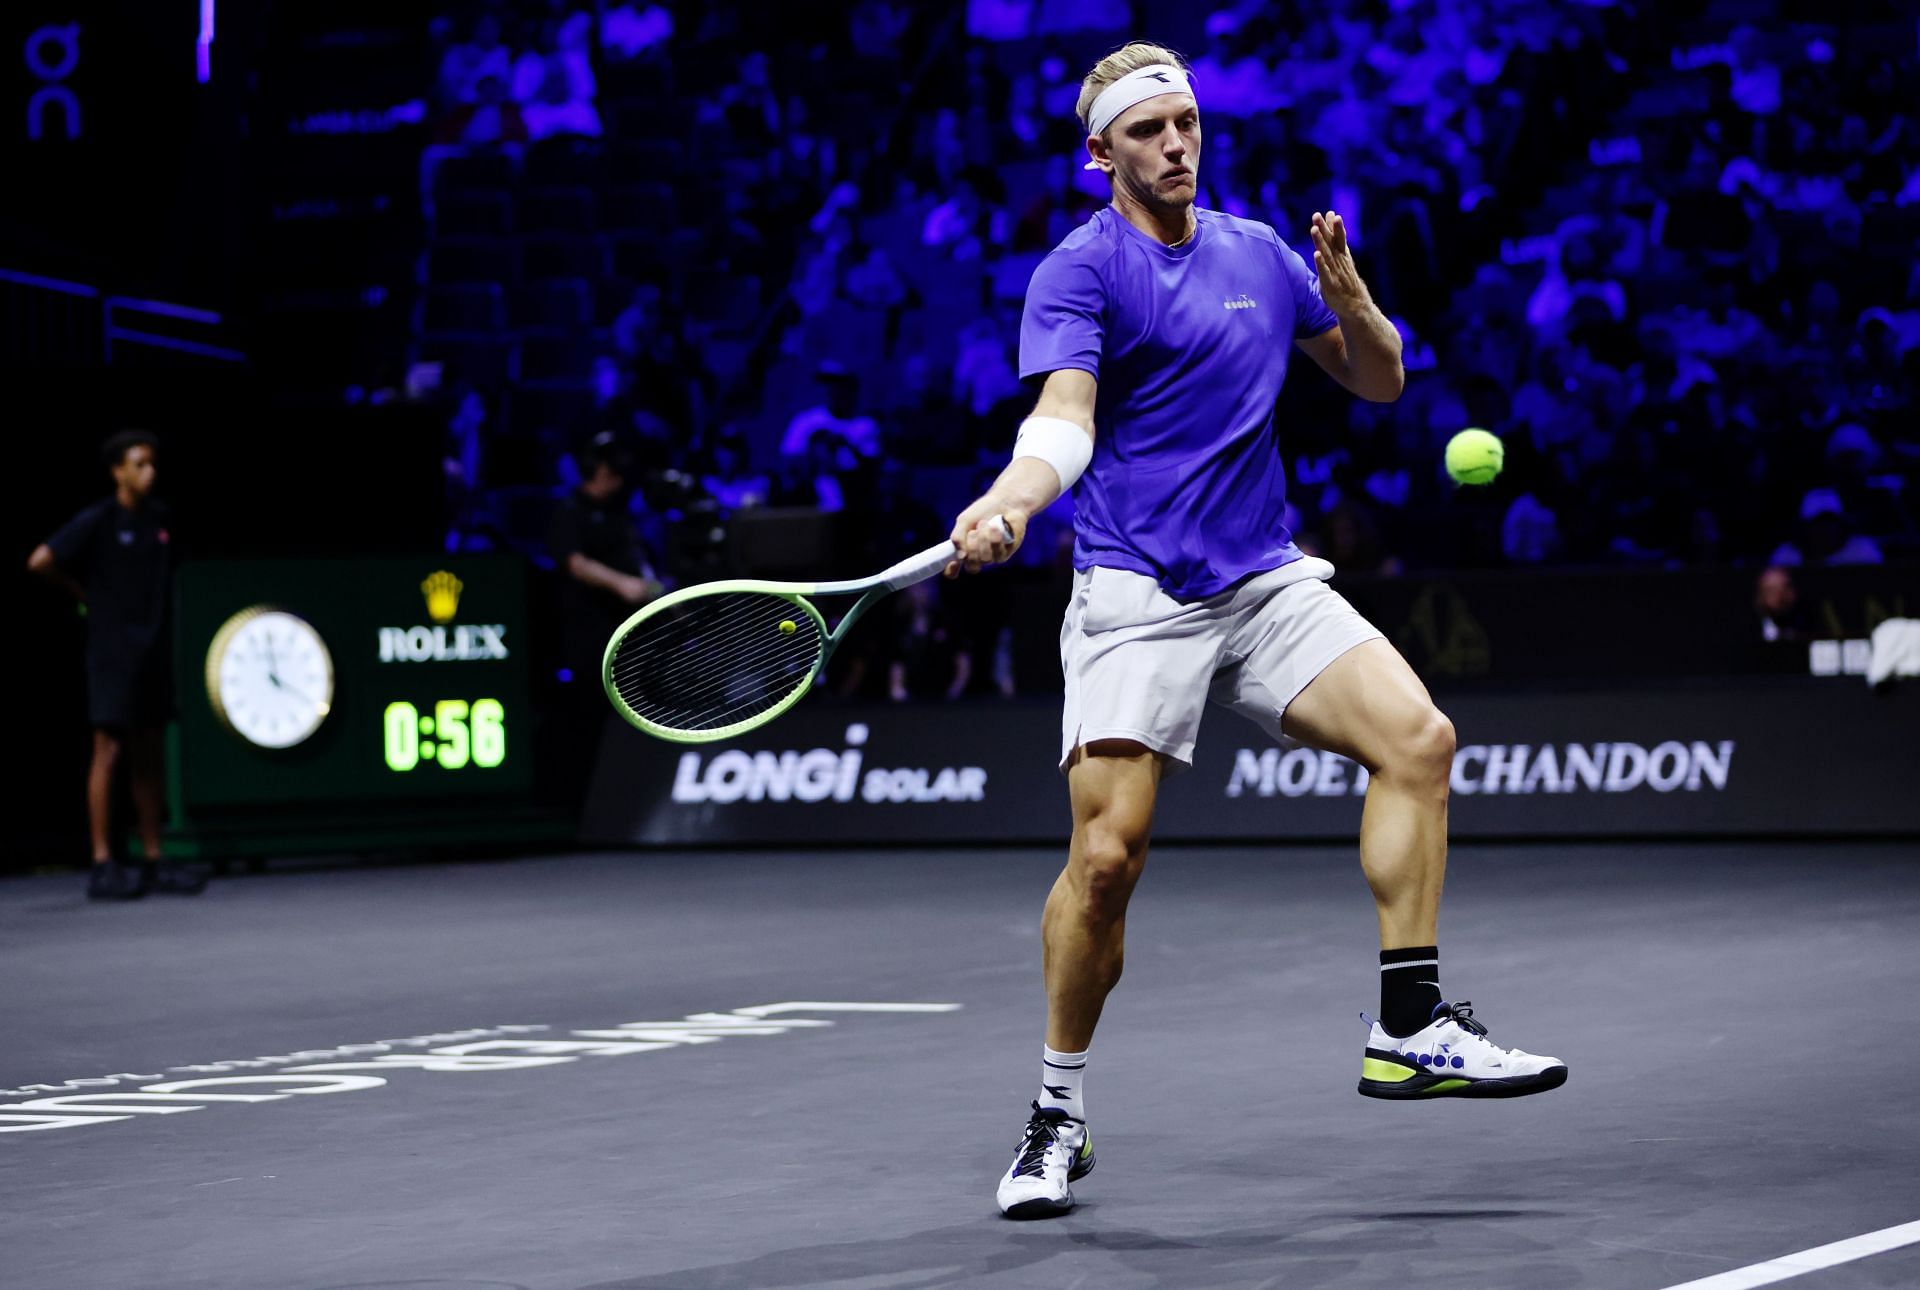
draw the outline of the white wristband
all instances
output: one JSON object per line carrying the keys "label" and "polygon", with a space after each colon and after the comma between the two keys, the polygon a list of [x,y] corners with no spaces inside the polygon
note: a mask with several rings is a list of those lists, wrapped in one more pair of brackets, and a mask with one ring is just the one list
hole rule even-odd
{"label": "white wristband", "polygon": [[1013,454],[1014,459],[1033,457],[1043,460],[1054,469],[1059,479],[1062,493],[1068,492],[1090,463],[1093,449],[1091,436],[1081,426],[1061,418],[1033,416],[1024,421],[1019,430]]}

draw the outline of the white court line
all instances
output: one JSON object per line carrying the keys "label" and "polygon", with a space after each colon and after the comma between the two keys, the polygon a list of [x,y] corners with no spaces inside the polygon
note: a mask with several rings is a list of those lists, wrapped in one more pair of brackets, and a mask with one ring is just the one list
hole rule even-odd
{"label": "white court line", "polygon": [[1854,1237],[1750,1266],[1667,1287],[1666,1290],[1743,1290],[1772,1284],[1811,1272],[1920,1242],[1920,1222],[1911,1222]]}

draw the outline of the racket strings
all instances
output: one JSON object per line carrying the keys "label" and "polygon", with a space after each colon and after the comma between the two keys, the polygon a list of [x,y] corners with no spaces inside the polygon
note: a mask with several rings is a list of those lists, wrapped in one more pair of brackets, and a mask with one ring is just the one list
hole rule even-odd
{"label": "racket strings", "polygon": [[[692,636],[666,637],[662,647],[651,651],[653,662],[639,656],[639,650],[619,652],[614,671],[617,690],[635,683],[643,671],[652,673],[644,678],[651,693],[667,697],[686,689],[690,695],[699,693],[699,688],[686,685],[701,671],[717,674],[744,670],[749,663],[764,658],[767,650],[766,631],[753,629],[748,612],[735,611]],[[771,626],[778,633],[780,620],[795,623],[794,637],[800,635],[799,615],[789,606]]]}
{"label": "racket strings", "polygon": [[814,616],[784,597],[758,592],[728,592],[696,597],[635,625],[616,644],[608,670],[615,691],[636,715],[658,727],[691,733],[722,728],[769,711],[811,681],[825,644]]}
{"label": "racket strings", "polygon": [[623,669],[616,677],[616,689],[640,717],[660,726],[689,732],[718,728],[766,711],[810,680],[818,654],[806,644],[768,645],[756,640],[723,645],[724,633],[685,634],[661,647],[627,651],[623,654],[681,660],[655,673],[640,664]]}
{"label": "racket strings", "polygon": [[[788,601],[758,593],[732,593],[727,596],[702,597],[672,612],[690,618],[692,606],[699,605],[711,621],[695,624],[684,620],[674,625],[688,628],[676,638],[659,618],[652,619],[635,630],[655,629],[664,648],[650,661],[637,656],[615,663],[616,678],[623,666],[632,672],[647,666],[656,671],[655,680],[670,687],[694,669],[731,666],[741,657],[761,652],[766,645],[765,632],[754,626],[767,610],[775,614],[771,627],[776,633],[782,620],[795,623],[794,637],[800,636],[800,621],[805,615]],[[687,639],[698,636],[700,648],[689,648]],[[738,603],[708,605],[704,602],[724,600]]]}
{"label": "racket strings", "polygon": [[[671,618],[654,618],[636,628],[617,651],[613,672],[617,688],[624,692],[641,685],[658,703],[682,703],[689,711],[705,705],[717,688],[750,703],[751,681],[781,678],[795,666],[809,666],[816,642],[800,630],[802,614],[783,601],[762,597],[768,605],[695,603],[675,610]],[[782,622],[793,624],[791,633],[779,630]]]}

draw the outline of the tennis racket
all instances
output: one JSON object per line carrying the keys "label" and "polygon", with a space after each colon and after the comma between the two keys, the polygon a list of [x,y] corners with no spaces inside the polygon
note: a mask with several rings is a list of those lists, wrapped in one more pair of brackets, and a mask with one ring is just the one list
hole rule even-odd
{"label": "tennis racket", "polygon": [[[764,725],[784,713],[804,696],[855,622],[884,596],[933,577],[959,556],[954,543],[943,541],[867,579],[818,583],[722,580],[680,589],[643,606],[615,631],[603,654],[602,681],[609,700],[624,719],[646,733],[676,743],[703,743],[724,739]],[[811,597],[859,596],[831,630]],[[995,518],[1006,541],[1014,535],[1003,516]]]}

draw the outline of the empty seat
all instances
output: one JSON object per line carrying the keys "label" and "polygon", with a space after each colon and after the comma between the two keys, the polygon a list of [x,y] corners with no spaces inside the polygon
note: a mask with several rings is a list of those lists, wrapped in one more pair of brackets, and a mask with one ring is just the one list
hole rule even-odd
{"label": "empty seat", "polygon": [[599,218],[601,227],[611,231],[629,231],[646,232],[665,231],[676,226],[679,208],[675,190],[668,185],[655,183],[616,185],[601,193]]}
{"label": "empty seat", "polygon": [[688,115],[688,108],[669,98],[642,94],[627,94],[603,103],[603,116],[614,136],[623,140],[640,141],[659,136],[662,132],[677,129]]}
{"label": "empty seat", "polygon": [[504,152],[476,150],[469,152],[442,154],[433,168],[432,183],[436,199],[455,190],[509,189],[516,179],[513,160]]}
{"label": "empty seat", "polygon": [[593,320],[592,294],[587,282],[577,278],[531,281],[514,293],[512,300],[512,321],[517,328],[578,329],[590,326]]}
{"label": "empty seat", "polygon": [[723,331],[741,331],[757,322],[762,310],[760,281],[757,277],[728,275],[713,273],[696,273],[687,279],[683,297],[689,314],[696,319],[713,324]]}
{"label": "empty seat", "polygon": [[530,236],[523,242],[523,260],[527,278],[596,278],[605,271],[605,261],[600,247],[591,235],[583,233],[551,233]]}
{"label": "empty seat", "polygon": [[632,301],[636,287],[635,281],[619,276],[601,276],[590,283],[593,294],[593,322],[596,327],[609,327]]}
{"label": "empty seat", "polygon": [[593,141],[570,135],[556,135],[533,142],[526,151],[522,171],[526,183],[536,186],[593,185],[599,178],[602,166],[600,146]]}
{"label": "empty seat", "polygon": [[572,333],[529,333],[520,340],[514,362],[514,378],[521,383],[585,382],[591,370],[594,351],[589,339]]}
{"label": "empty seat", "polygon": [[651,233],[618,234],[607,239],[610,270],[618,276],[639,281],[662,281],[688,266],[676,263],[676,249],[673,239],[663,231],[659,234]]}
{"label": "empty seat", "polygon": [[493,238],[442,238],[428,248],[426,281],[433,283],[459,282],[512,284],[519,280],[519,249],[509,240]]}
{"label": "empty seat", "polygon": [[514,225],[512,200],[508,192],[489,190],[457,190],[445,194],[436,202],[434,210],[434,227],[436,236],[498,236],[512,233]]}
{"label": "empty seat", "polygon": [[584,185],[532,189],[522,194],[519,203],[519,221],[521,229],[528,232],[590,232],[596,225],[596,209],[592,190]]}
{"label": "empty seat", "polygon": [[422,336],[416,355],[418,361],[442,363],[443,367],[442,386],[465,384],[488,390],[500,388],[506,381],[513,345],[509,337],[488,337],[471,334]]}
{"label": "empty seat", "polygon": [[576,430],[584,424],[593,407],[592,393],[582,385],[554,385],[543,387],[516,386],[508,395],[508,423],[512,435],[528,437],[556,436],[569,441]]}
{"label": "empty seat", "polygon": [[427,333],[489,333],[504,325],[501,288],[493,283],[428,284],[420,293],[417,317],[419,329]]}

